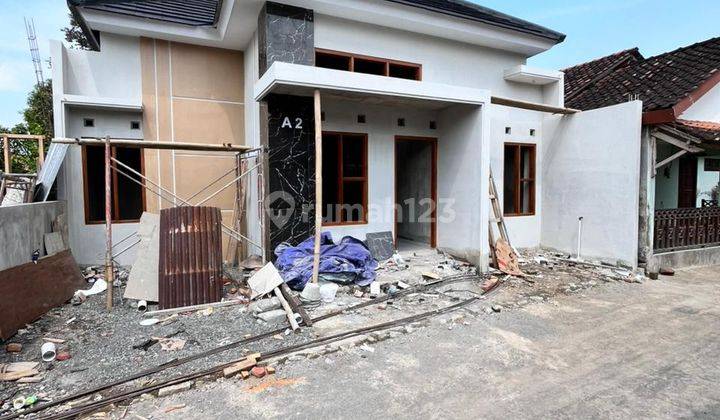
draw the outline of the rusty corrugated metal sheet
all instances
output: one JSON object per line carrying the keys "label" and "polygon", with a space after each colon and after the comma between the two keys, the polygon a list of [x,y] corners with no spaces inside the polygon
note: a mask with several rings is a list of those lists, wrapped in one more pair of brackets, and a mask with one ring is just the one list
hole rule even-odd
{"label": "rusty corrugated metal sheet", "polygon": [[221,301],[223,288],[222,267],[222,248],[221,215],[220,209],[211,207],[175,207],[161,211],[160,226],[159,305],[161,309],[173,308]]}

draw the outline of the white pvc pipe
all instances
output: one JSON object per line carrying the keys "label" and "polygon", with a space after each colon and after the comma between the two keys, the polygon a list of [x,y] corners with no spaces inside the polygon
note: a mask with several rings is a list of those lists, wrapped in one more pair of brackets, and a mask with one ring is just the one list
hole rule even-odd
{"label": "white pvc pipe", "polygon": [[577,259],[580,260],[581,258],[581,252],[582,236],[583,222],[583,218],[582,216],[578,218],[578,232],[577,253]]}
{"label": "white pvc pipe", "polygon": [[56,346],[54,343],[50,342],[45,342],[41,347],[41,353],[43,361],[48,362],[55,360],[56,356]]}
{"label": "white pvc pipe", "polygon": [[143,313],[147,311],[148,307],[147,301],[145,300],[140,300],[137,305],[137,307],[138,311]]}

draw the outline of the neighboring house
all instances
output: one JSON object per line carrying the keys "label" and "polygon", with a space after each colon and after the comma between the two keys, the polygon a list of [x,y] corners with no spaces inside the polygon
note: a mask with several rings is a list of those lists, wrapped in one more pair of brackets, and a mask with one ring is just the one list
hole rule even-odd
{"label": "neighboring house", "polygon": [[[56,136],[61,137],[121,137],[147,141],[231,143],[263,147],[266,152],[261,179],[254,172],[248,201],[247,232],[254,241],[265,244],[268,255],[283,240],[296,244],[313,234],[315,187],[313,92],[320,90],[322,103],[324,227],[336,240],[348,234],[363,240],[368,232],[392,231],[401,247],[408,243],[442,249],[485,268],[488,263],[491,213],[488,181],[492,166],[512,243],[519,248],[543,246],[575,254],[578,242],[578,219],[583,217],[582,254],[637,266],[637,237],[626,232],[638,230],[638,182],[640,147],[631,141],[640,134],[640,102],[633,102],[582,113],[565,108],[563,73],[526,66],[527,59],[565,40],[563,34],[465,1],[405,0],[292,0],[273,2],[244,0],[144,1],[70,0],[71,9],[95,47],[95,51],[68,50],[57,41],[52,44]],[[68,201],[72,249],[80,263],[98,262],[103,248],[101,170],[99,151],[79,148],[69,154],[58,182],[59,195]],[[232,156],[118,148],[115,153],[159,185],[181,197],[187,197],[234,165]],[[119,179],[115,187],[118,204],[113,232],[116,242],[133,232],[142,211],[156,212],[171,205]],[[233,217],[233,192],[207,202],[222,209],[227,221]],[[119,262],[131,263],[133,254],[126,253]],[[267,207],[268,219],[259,210],[259,201]]]}
{"label": "neighboring house", "polygon": [[643,101],[642,136],[635,141],[642,144],[640,259],[653,265],[694,265],[720,262],[720,212],[718,206],[718,193],[720,179],[720,38],[714,38],[653,57],[645,58],[635,48],[564,70],[567,106],[584,110],[594,109],[637,99]]}

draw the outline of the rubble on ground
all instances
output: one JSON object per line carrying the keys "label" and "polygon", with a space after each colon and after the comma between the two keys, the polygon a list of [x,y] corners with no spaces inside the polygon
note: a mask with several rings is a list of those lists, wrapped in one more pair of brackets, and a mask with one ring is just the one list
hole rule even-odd
{"label": "rubble on ground", "polygon": [[[136,372],[288,325],[286,312],[277,296],[263,297],[251,302],[245,280],[264,265],[252,259],[245,267],[236,271],[226,286],[226,299],[238,299],[238,304],[158,316],[154,325],[143,326],[139,323],[148,318],[138,310],[136,301],[126,299],[109,313],[105,309],[105,292],[90,296],[79,306],[67,305],[50,310],[47,315],[23,329],[12,340],[12,353],[4,345],[0,351],[0,363],[36,363],[37,374],[30,376],[39,380],[24,383],[0,381],[0,414],[11,412],[13,399],[20,395],[34,395],[41,399],[54,399],[125,377]],[[349,308],[363,302],[383,301],[317,322],[310,328],[302,328],[294,335],[289,329],[256,342],[250,346],[200,359],[173,369],[172,375],[204,369],[237,357],[238,353],[246,355],[306,342],[316,338],[393,320],[445,307],[459,300],[481,295],[484,289],[498,289],[491,300],[483,300],[441,320],[447,328],[467,322],[464,317],[493,316],[531,304],[552,303],[608,282],[642,282],[645,278],[626,268],[604,264],[573,261],[566,255],[536,250],[524,252],[519,260],[523,276],[510,276],[495,270],[480,282],[469,277],[440,287],[413,292],[413,288],[454,276],[477,273],[475,267],[438,251],[428,249],[401,253],[379,263],[375,273],[375,281],[364,287],[354,284],[332,286],[334,295],[323,301],[321,297],[303,306],[313,318]],[[373,353],[373,343],[411,333],[428,325],[427,320],[347,339],[278,358],[272,364],[317,357],[356,347],[361,354]],[[58,354],[65,354],[63,361],[42,362],[40,348],[44,342],[55,342]],[[92,266],[82,269],[89,287],[99,280],[104,280],[103,267]],[[127,269],[117,268],[116,296],[120,296],[127,279]],[[242,368],[237,373],[240,379],[252,376],[252,368]],[[262,366],[266,375],[270,373],[269,367]],[[400,297],[400,291],[409,291]]]}

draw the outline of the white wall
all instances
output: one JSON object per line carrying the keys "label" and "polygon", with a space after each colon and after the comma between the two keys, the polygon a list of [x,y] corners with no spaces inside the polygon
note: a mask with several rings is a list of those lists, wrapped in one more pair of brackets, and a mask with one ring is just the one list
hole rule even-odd
{"label": "white wall", "polygon": [[438,213],[438,247],[446,250],[484,268],[488,266],[488,233],[487,224],[489,209],[488,191],[489,157],[489,133],[487,129],[489,118],[483,108],[459,105],[448,108],[440,113],[439,125],[441,136],[438,147],[438,195],[440,203]]}
{"label": "white wall", "polygon": [[[543,158],[540,149],[542,145],[543,131],[543,113],[521,110],[503,106],[491,105],[490,110],[491,118],[490,137],[491,141],[490,162],[498,191],[500,206],[503,207],[504,191],[504,143],[520,143],[536,145],[535,204],[535,214],[528,216],[513,216],[504,218],[512,245],[518,248],[532,248],[540,246],[541,232],[541,222],[543,198]],[[505,127],[510,127],[510,134],[506,134]],[[531,130],[536,130],[533,136]]]}
{"label": "white wall", "polygon": [[[105,224],[86,225],[85,220],[84,194],[81,147],[72,145],[68,150],[62,170],[58,178],[58,189],[60,197],[67,201],[69,233],[71,250],[77,262],[84,265],[99,264],[104,260],[105,240]],[[130,121],[141,121],[142,128],[142,115],[137,112],[106,111],[91,109],[73,108],[66,110],[67,123],[66,135],[70,137],[102,137],[106,135],[113,137],[143,139],[142,130],[130,130]],[[137,231],[138,223],[114,223],[112,230],[114,243]],[[135,250],[133,249],[120,256],[117,260],[120,265],[131,265],[135,260]],[[83,121],[85,117],[95,119],[95,128],[83,127]],[[152,199],[152,195],[148,191],[147,200]],[[120,246],[114,251],[120,251],[124,246]],[[125,243],[125,246],[131,244],[131,240]]]}
{"label": "white wall", "polygon": [[[678,204],[679,180],[679,170],[680,160],[676,159],[670,163],[658,169],[655,178],[655,209],[668,209],[677,208]],[[657,157],[657,163],[665,159],[678,152],[680,149],[665,142],[661,141],[656,141]]]}
{"label": "white wall", "polygon": [[139,99],[142,93],[141,78],[141,69],[139,43],[139,38],[103,33],[100,38],[101,46],[101,52],[70,49],[66,49],[66,60],[64,68],[64,93],[76,95],[115,98]]}
{"label": "white wall", "polygon": [[[244,84],[245,100],[244,113],[246,144],[255,147],[260,147],[260,106],[253,96],[254,86],[259,78],[259,64],[257,34],[256,32],[245,49],[244,60]],[[248,179],[248,191],[246,204],[247,212],[247,236],[255,243],[262,244],[262,230],[260,224],[260,200],[258,186],[258,176],[260,172],[256,169]],[[254,246],[249,246],[249,254],[262,255],[262,250]]]}
{"label": "white wall", "polygon": [[511,97],[517,99],[539,102],[543,100],[542,87],[505,81],[503,71],[526,62],[526,58],[522,55],[409,32],[340,19],[316,13],[315,20],[315,47],[417,63],[422,65],[422,81],[493,90],[494,95]]}
{"label": "white wall", "polygon": [[705,121],[720,122],[720,85],[717,85],[704,95],[680,116],[681,119],[692,120]]}
{"label": "white wall", "polygon": [[582,256],[589,258],[620,260],[633,266],[637,266],[638,248],[639,195],[641,120],[641,101],[636,101],[568,116],[548,116],[544,125],[544,140],[542,149],[544,186],[541,245],[574,254],[577,246],[578,217],[583,217]]}

